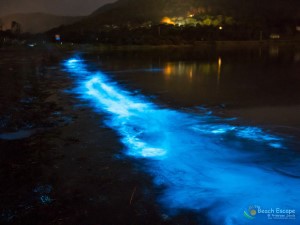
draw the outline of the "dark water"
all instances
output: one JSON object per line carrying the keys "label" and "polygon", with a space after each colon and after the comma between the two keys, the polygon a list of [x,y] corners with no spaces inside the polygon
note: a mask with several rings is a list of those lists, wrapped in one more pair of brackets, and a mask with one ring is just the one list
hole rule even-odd
{"label": "dark water", "polygon": [[98,55],[98,61],[102,71],[110,74],[125,83],[127,82],[135,88],[140,89],[144,92],[155,93],[161,93],[161,97],[168,101],[181,106],[193,106],[201,104],[213,105],[222,104],[238,107],[277,106],[281,106],[298,105],[300,100],[298,88],[299,86],[299,65],[300,55],[299,51],[291,49],[289,50],[276,47],[271,47],[267,49],[226,50],[201,49],[175,50],[152,52],[123,52],[108,54]]}
{"label": "dark water", "polygon": [[299,49],[287,49],[280,47],[273,46],[269,48],[239,49],[231,50],[201,49],[175,50],[151,52],[120,52],[96,55],[92,56],[91,60],[95,62],[97,56],[98,66],[104,73],[129,86],[133,90],[140,90],[143,94],[157,97],[164,104],[177,107],[186,107],[203,106],[216,109],[220,112],[244,118],[249,122],[260,123],[267,125],[281,127],[300,127],[299,115],[300,111],[299,104],[300,99],[299,84]]}
{"label": "dark water", "polygon": [[251,210],[277,208],[297,211],[293,214],[280,213],[287,218],[285,224],[298,224],[297,213],[299,209],[299,182],[300,76],[300,50],[273,46],[269,48],[239,49],[177,49],[146,51],[122,51],[95,53],[61,53],[37,52],[28,58],[28,51],[22,52],[15,51],[1,52],[0,72],[1,76],[1,174],[2,186],[0,221],[7,224],[118,224],[284,224],[277,218],[269,219],[265,213],[251,214]]}

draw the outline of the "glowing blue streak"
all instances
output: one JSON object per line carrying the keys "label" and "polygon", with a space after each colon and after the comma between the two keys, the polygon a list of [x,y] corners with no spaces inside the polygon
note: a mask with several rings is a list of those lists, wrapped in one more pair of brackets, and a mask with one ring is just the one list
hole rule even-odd
{"label": "glowing blue streak", "polygon": [[[76,59],[71,59],[65,62],[65,66],[70,73],[76,76],[78,83],[77,92],[83,98],[91,100],[95,108],[108,114],[110,118],[106,122],[107,126],[111,127],[119,133],[127,149],[126,154],[136,157],[147,157],[155,160],[149,161],[147,171],[152,174],[157,185],[162,185],[166,188],[159,201],[171,213],[178,209],[185,208],[195,210],[200,210],[208,209],[208,216],[214,224],[248,224],[243,215],[244,208],[254,204],[269,207],[295,208],[299,210],[300,194],[297,188],[300,184],[299,179],[292,178],[294,171],[299,172],[299,158],[290,157],[286,149],[280,158],[277,157],[278,151],[271,150],[283,148],[283,139],[267,133],[257,127],[252,127],[232,125],[229,120],[215,117],[209,114],[197,115],[190,113],[167,109],[163,109],[145,100],[144,96],[135,96],[125,91],[112,82],[103,74],[99,72],[95,73],[88,71],[82,60]],[[261,224],[273,224],[271,221],[258,217],[254,219]]]}

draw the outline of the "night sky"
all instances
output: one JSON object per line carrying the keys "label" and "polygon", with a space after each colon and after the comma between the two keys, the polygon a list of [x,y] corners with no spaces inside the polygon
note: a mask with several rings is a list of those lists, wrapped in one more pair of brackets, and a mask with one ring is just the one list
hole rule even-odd
{"label": "night sky", "polygon": [[0,15],[5,15],[15,13],[39,12],[63,15],[87,15],[94,11],[99,7],[104,4],[116,1],[114,0],[0,0]]}

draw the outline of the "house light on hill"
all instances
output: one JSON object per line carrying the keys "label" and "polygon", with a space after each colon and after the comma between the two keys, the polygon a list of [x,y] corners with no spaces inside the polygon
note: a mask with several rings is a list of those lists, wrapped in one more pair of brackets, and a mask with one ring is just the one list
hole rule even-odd
{"label": "house light on hill", "polygon": [[275,33],[273,33],[270,35],[270,39],[280,39],[280,35]]}
{"label": "house light on hill", "polygon": [[168,17],[163,17],[163,19],[161,21],[162,24],[170,24],[175,25],[175,23]]}

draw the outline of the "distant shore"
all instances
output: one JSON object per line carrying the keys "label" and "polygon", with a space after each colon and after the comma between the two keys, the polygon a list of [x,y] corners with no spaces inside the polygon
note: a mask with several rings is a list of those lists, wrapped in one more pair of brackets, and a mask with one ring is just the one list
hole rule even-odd
{"label": "distant shore", "polygon": [[68,42],[56,43],[36,43],[32,41],[30,43],[22,44],[6,45],[0,46],[0,50],[8,48],[10,49],[17,48],[21,48],[44,49],[55,49],[65,51],[79,50],[82,51],[96,51],[119,50],[144,50],[167,49],[173,49],[190,48],[203,49],[210,48],[219,49],[252,48],[263,47],[263,48],[276,46],[284,48],[291,48],[300,49],[300,40],[297,39],[293,40],[268,40],[258,41],[260,40],[238,41],[195,41],[191,43],[176,44],[172,45],[168,44],[152,45],[148,44],[136,45],[122,45],[112,44],[90,43],[72,43]]}
{"label": "distant shore", "polygon": [[146,45],[148,44],[140,45],[118,45],[96,44],[93,43],[81,44],[66,43],[60,44],[51,44],[51,46],[61,49],[92,51],[103,50],[145,50],[158,49],[181,48],[222,48],[241,48],[263,47],[274,46],[291,47],[300,48],[300,40],[282,40],[276,41],[270,40],[260,41],[256,41],[250,40],[252,41],[196,41],[192,43],[187,44],[169,45]]}

